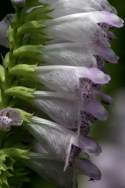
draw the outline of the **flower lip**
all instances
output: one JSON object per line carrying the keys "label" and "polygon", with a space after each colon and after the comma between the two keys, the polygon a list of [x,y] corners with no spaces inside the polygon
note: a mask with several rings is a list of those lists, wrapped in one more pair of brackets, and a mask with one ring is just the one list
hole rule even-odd
{"label": "flower lip", "polygon": [[87,159],[83,159],[85,160],[76,160],[76,167],[79,168],[80,172],[83,173],[89,177],[93,180],[100,180],[101,178],[101,173],[99,169],[90,161]]}
{"label": "flower lip", "polygon": [[98,155],[97,156],[102,152],[101,146],[98,144],[91,138],[87,136],[84,136],[80,135],[80,148],[82,148],[82,151],[86,153]]}
{"label": "flower lip", "polygon": [[[104,73],[98,69],[96,68],[90,68],[86,70],[86,77],[94,82],[94,83],[99,84],[104,84],[108,83],[111,79],[110,76]],[[82,71],[80,71],[81,73],[82,76]]]}
{"label": "flower lip", "polygon": [[106,12],[105,13],[104,15],[105,19],[110,26],[113,26],[119,28],[123,27],[124,23],[124,20],[117,16],[117,15]]}

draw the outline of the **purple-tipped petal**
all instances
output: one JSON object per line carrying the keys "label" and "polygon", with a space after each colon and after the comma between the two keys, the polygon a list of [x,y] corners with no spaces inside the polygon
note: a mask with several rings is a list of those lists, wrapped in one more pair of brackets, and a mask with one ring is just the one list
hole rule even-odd
{"label": "purple-tipped petal", "polygon": [[91,114],[95,117],[100,120],[107,120],[108,114],[108,113],[101,103],[95,100],[91,100],[93,101],[89,101],[91,102],[87,104],[89,105],[86,106],[86,112],[87,112]]}
{"label": "purple-tipped petal", "polygon": [[110,76],[104,73],[103,72],[96,68],[90,68],[88,72],[88,79],[92,80],[94,83],[99,84],[105,84],[109,82],[110,80]]}
{"label": "purple-tipped petal", "polygon": [[80,139],[80,148],[84,149],[83,150],[83,152],[91,154],[99,155],[102,151],[100,145],[96,143],[93,139],[86,136],[85,138],[85,136],[81,136]]}
{"label": "purple-tipped petal", "polygon": [[112,104],[112,97],[100,91],[96,91],[96,95],[100,97],[101,101],[107,104]]}
{"label": "purple-tipped petal", "polygon": [[106,23],[110,25],[118,28],[123,27],[124,23],[124,20],[117,16],[118,15],[107,13],[109,12],[105,12],[104,15],[106,22]]}
{"label": "purple-tipped petal", "polygon": [[87,160],[77,160],[76,162],[76,166],[79,170],[80,172],[86,175],[92,179],[95,180],[100,180],[101,178],[101,173],[99,169],[92,163],[90,162],[92,161],[90,161],[86,159]]}
{"label": "purple-tipped petal", "polygon": [[107,61],[111,63],[115,63],[114,64],[118,62],[119,58],[115,53],[110,47],[101,46],[97,46],[96,44],[96,50],[99,56],[103,58]]}
{"label": "purple-tipped petal", "polygon": [[[124,20],[120,18],[120,17],[115,14],[109,13],[111,12],[103,11],[97,11],[93,13],[92,13],[94,17],[92,19],[97,23],[101,23],[108,24],[110,26],[117,27],[118,28],[123,27],[124,21]],[[91,14],[90,16],[92,16]]]}

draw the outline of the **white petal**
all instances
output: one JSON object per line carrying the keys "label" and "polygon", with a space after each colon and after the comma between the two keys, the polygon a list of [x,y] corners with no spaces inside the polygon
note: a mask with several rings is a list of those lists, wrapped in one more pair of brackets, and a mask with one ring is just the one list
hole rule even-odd
{"label": "white petal", "polygon": [[102,10],[106,10],[110,12],[115,12],[116,14],[116,10],[106,1],[108,0],[83,0],[85,1],[81,0],[71,0],[73,1],[69,0],[42,0],[42,2],[48,3],[53,10],[52,15],[52,16],[57,17],[58,17],[70,14],[82,12],[86,12]]}
{"label": "white petal", "polygon": [[92,66],[96,66],[96,58],[93,56],[97,54],[95,52],[95,54],[90,51],[92,51],[91,48],[89,49],[81,43],[60,43],[58,44],[59,43],[55,44],[46,45],[43,50],[43,55],[45,60],[47,64],[61,65],[65,65],[82,66],[90,67]]}
{"label": "white petal", "polygon": [[77,112],[79,108],[78,101],[73,97],[69,94],[63,94],[65,95],[58,93],[58,94],[54,92],[44,92],[40,91],[42,92],[35,92],[34,95],[35,99],[34,100],[34,105],[40,110],[44,112],[52,119],[56,122],[65,127],[70,128],[76,128],[78,124],[78,117],[79,117]]}
{"label": "white petal", "polygon": [[98,10],[102,10],[101,5],[100,3],[94,0],[86,1],[88,0],[71,0],[73,1],[67,0],[59,0],[54,2],[50,2],[50,4],[54,11],[52,12],[52,16],[57,17],[58,17],[70,14],[82,12],[86,12]]}

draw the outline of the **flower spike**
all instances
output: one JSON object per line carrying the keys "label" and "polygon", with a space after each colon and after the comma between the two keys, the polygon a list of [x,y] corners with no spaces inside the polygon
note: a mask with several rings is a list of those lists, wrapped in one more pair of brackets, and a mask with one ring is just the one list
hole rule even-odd
{"label": "flower spike", "polygon": [[[105,62],[113,63],[117,63],[118,57],[112,49],[110,43],[115,37],[110,28],[114,27],[119,28],[123,26],[123,20],[117,14],[116,9],[105,0],[11,0],[12,4],[15,9],[15,14],[8,16],[0,22],[0,44],[10,49],[3,60],[3,65],[0,66],[0,133],[5,132],[5,137],[0,143],[4,147],[9,145],[4,141],[10,136],[10,141],[17,136],[18,144],[18,151],[23,151],[22,148],[29,148],[25,155],[20,152],[21,157],[24,161],[23,166],[23,170],[28,167],[37,172],[40,176],[49,178],[55,182],[58,187],[69,188],[76,187],[76,179],[79,174],[87,175],[92,180],[99,180],[101,177],[101,172],[91,161],[90,157],[94,154],[99,155],[102,151],[100,145],[89,136],[91,126],[98,120],[105,121],[108,116],[108,112],[101,102],[110,105],[112,101],[111,97],[102,92],[101,88],[111,80],[110,76],[106,74],[104,70]],[[6,174],[6,184],[8,183],[9,187],[17,187],[21,188],[21,186],[9,185],[9,181],[8,174]],[[20,175],[21,183],[27,179]],[[9,147],[12,148],[15,143],[11,141]],[[15,160],[9,153],[10,160]],[[0,188],[5,183],[0,183]]]}

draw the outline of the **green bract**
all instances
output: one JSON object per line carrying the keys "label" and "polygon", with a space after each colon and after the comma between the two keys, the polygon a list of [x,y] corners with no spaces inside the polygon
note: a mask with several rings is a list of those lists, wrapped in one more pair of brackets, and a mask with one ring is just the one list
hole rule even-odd
{"label": "green bract", "polygon": [[[24,182],[29,181],[28,174],[28,170],[26,170],[25,163],[29,158],[29,148],[28,144],[24,145],[23,141],[24,142],[27,137],[24,132],[26,132],[24,128],[4,128],[9,126],[11,120],[8,116],[8,112],[10,113],[13,108],[15,112],[17,111],[22,119],[22,125],[29,123],[34,112],[31,108],[29,113],[29,108],[27,104],[22,102],[22,99],[31,102],[29,101],[33,98],[33,94],[37,86],[37,84],[32,79],[23,81],[23,78],[31,77],[35,72],[37,66],[39,62],[42,62],[42,45],[46,44],[49,39],[46,33],[45,23],[52,18],[48,15],[51,10],[48,5],[44,4],[38,3],[38,1],[26,0],[12,0],[12,3],[15,9],[15,15],[9,15],[1,22],[0,29],[0,43],[4,45],[9,47],[9,51],[3,59],[3,65],[0,65],[0,109],[5,111],[0,111],[0,125],[0,131],[1,139],[0,143],[2,143],[0,146],[0,188],[21,188]],[[13,138],[7,136],[8,134],[12,135],[15,131]]]}

